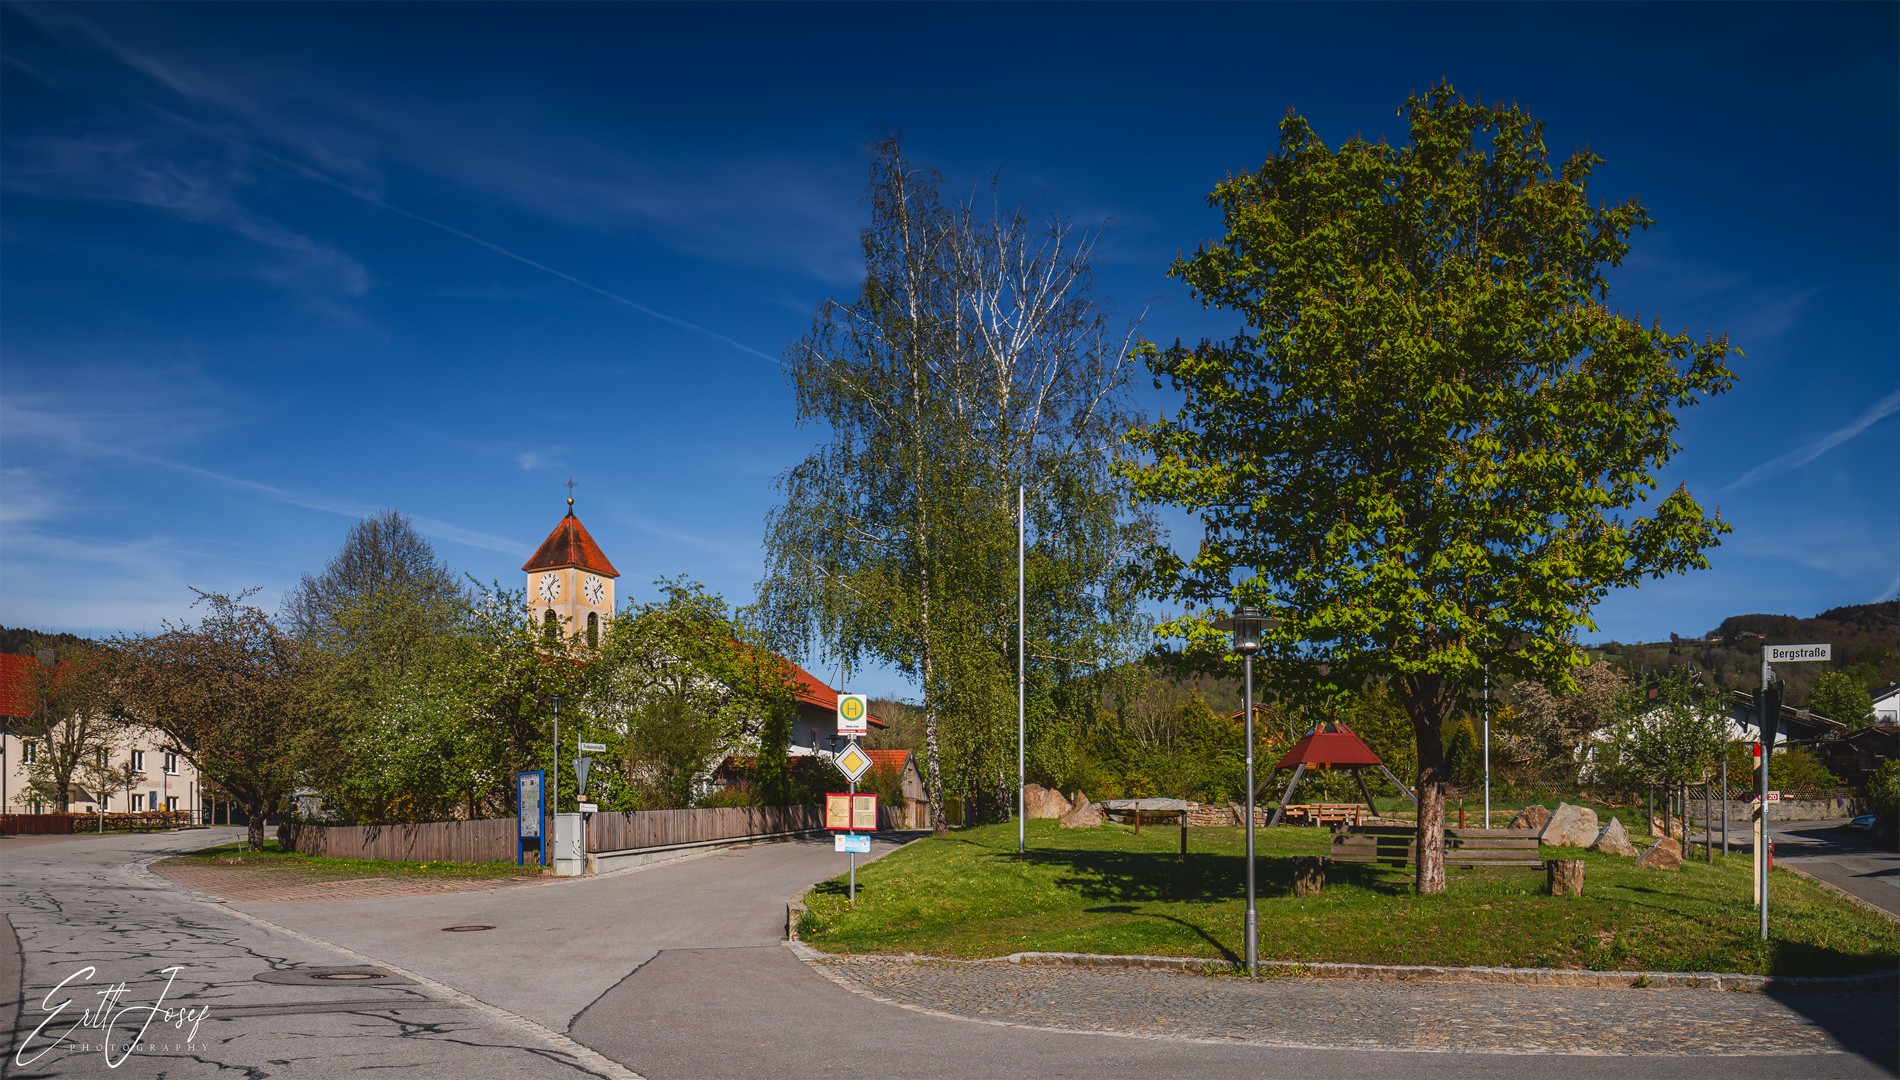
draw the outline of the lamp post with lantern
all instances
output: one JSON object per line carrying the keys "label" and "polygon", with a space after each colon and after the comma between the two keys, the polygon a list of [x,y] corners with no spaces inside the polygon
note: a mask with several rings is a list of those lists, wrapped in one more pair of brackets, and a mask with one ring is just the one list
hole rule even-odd
{"label": "lamp post with lantern", "polygon": [[1216,629],[1232,631],[1233,650],[1243,659],[1243,703],[1245,750],[1246,819],[1245,824],[1246,877],[1245,960],[1250,977],[1257,977],[1257,923],[1255,857],[1255,790],[1253,684],[1253,657],[1260,647],[1261,632],[1266,623],[1258,609],[1250,606],[1236,606],[1233,615],[1214,624]]}

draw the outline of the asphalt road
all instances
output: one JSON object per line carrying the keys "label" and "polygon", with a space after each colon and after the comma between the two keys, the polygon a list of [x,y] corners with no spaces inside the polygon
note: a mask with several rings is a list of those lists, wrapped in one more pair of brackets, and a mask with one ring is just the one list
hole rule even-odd
{"label": "asphalt road", "polygon": [[[256,976],[302,968],[361,967],[362,960],[336,948],[256,924],[216,905],[198,902],[136,868],[155,855],[179,854],[238,837],[237,829],[180,834],[55,838],[0,838],[0,1030],[11,1034],[0,1074],[12,1078],[335,1077],[352,1074],[425,1078],[586,1076],[600,1073],[582,1066],[594,1056],[510,1017],[437,988],[399,980],[352,980],[291,985],[257,981]],[[153,1009],[189,1009],[197,1020],[160,1017]],[[142,1046],[127,1053],[127,1042],[143,1028]],[[124,995],[100,994],[123,982]]]}
{"label": "asphalt road", "polygon": [[[840,870],[842,859],[823,842],[762,845],[598,878],[483,892],[355,901],[228,905],[198,901],[135,869],[141,859],[215,842],[219,836],[198,834],[0,842],[0,907],[18,943],[0,939],[0,1029],[15,1031],[6,1076],[327,1077],[401,1070],[415,1078],[640,1074],[658,1080],[680,1077],[1135,1077],[1501,1077],[1559,1068],[1569,1077],[1851,1077],[1895,1075],[1893,1064],[1850,1053],[1695,1058],[1657,1045],[1660,1056],[1526,1058],[1523,1053],[1435,1053],[1299,1048],[1133,1037],[981,1023],[881,1004],[824,977],[779,945],[785,898]],[[29,1039],[56,985],[84,966],[97,969],[88,986],[126,982],[118,1007],[155,1001],[173,965],[182,967],[163,1004],[211,1008],[189,1050],[141,1049],[113,1070],[96,1046],[55,1049],[23,1069],[11,1063],[47,1045]],[[254,978],[310,967],[368,964],[414,973],[416,981],[289,985]],[[1418,985],[1418,1007],[1458,1007],[1460,988]],[[445,925],[494,925],[492,932],[444,933]],[[1631,991],[1630,1008],[1642,1009],[1645,994],[1695,992]]]}
{"label": "asphalt road", "polygon": [[1775,839],[1774,853],[1777,863],[1793,866],[1900,917],[1900,852],[1879,849],[1869,834],[1839,829],[1843,821],[1772,822]]}

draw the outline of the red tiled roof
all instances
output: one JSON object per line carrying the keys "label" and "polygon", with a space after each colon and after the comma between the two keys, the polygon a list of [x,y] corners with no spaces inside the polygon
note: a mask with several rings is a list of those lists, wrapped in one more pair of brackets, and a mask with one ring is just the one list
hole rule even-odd
{"label": "red tiled roof", "polygon": [[26,717],[32,714],[36,701],[33,683],[34,674],[39,665],[38,658],[14,654],[0,654],[0,716]]}
{"label": "red tiled roof", "polygon": [[881,769],[886,768],[901,772],[910,758],[913,752],[909,750],[866,750],[865,752],[872,760],[875,768]]}
{"label": "red tiled roof", "polygon": [[[835,713],[837,706],[838,692],[807,672],[800,666],[786,659],[786,662],[794,671],[794,679],[799,685],[799,700]],[[881,728],[890,726],[873,715],[868,718],[872,725]]]}
{"label": "red tiled roof", "polygon": [[521,570],[530,571],[577,567],[610,578],[620,576],[576,516],[570,506],[568,512]]}
{"label": "red tiled roof", "polygon": [[1383,761],[1344,723],[1328,723],[1305,736],[1282,758],[1276,768],[1289,768],[1298,764],[1357,765],[1381,765]]}

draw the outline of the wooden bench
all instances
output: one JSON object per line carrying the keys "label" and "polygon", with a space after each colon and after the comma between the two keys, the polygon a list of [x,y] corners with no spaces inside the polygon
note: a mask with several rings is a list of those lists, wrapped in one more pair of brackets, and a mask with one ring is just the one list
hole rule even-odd
{"label": "wooden bench", "polygon": [[[1540,869],[1546,865],[1540,857],[1538,831],[1527,829],[1447,829],[1445,862],[1448,869],[1481,869],[1494,867]],[[1416,828],[1408,826],[1356,826],[1334,836],[1329,861],[1334,863],[1367,862],[1403,867],[1413,864],[1416,856]]]}

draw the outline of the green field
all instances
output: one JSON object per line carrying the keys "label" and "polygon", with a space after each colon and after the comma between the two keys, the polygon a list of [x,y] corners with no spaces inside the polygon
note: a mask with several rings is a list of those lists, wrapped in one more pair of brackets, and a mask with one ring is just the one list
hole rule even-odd
{"label": "green field", "polygon": [[[1900,928],[1791,873],[1772,875],[1771,944],[1758,943],[1747,856],[1688,862],[1678,871],[1637,870],[1629,858],[1546,847],[1545,857],[1583,857],[1588,867],[1584,897],[1549,897],[1541,870],[1454,871],[1446,895],[1414,896],[1409,870],[1364,864],[1329,867],[1326,890],[1311,899],[1291,897],[1291,859],[1326,852],[1330,835],[1321,829],[1282,827],[1258,832],[1259,956],[1273,960],[1835,975],[1894,968],[1900,960]],[[1051,820],[1029,822],[1029,852],[1017,857],[1015,824],[976,827],[917,842],[859,869],[858,903],[848,906],[842,876],[808,892],[801,937],[822,950],[846,953],[903,953],[980,959],[1028,950],[1240,959],[1243,953],[1244,839],[1240,828],[1191,828],[1187,862],[1178,861],[1179,829],[1149,825],[1138,838],[1129,825],[1060,831]]]}

